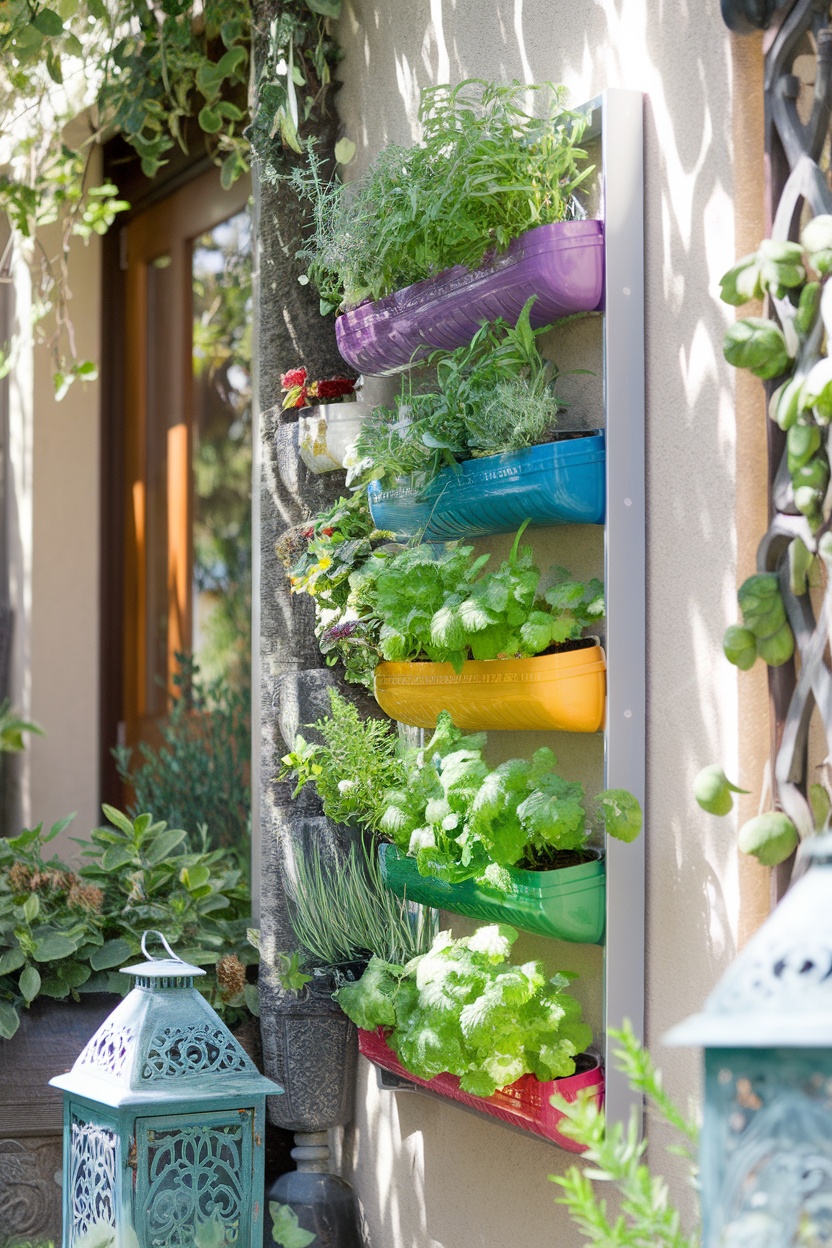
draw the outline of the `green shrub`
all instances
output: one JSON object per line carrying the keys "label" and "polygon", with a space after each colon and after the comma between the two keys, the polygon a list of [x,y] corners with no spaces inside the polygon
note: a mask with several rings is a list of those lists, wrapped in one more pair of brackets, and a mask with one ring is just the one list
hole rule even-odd
{"label": "green shrub", "polygon": [[204,681],[193,656],[178,653],[179,672],[172,678],[179,694],[171,698],[169,716],[160,728],[164,743],[159,749],[142,742],[138,748],[139,759],[134,763],[132,750],[118,746],[113,752],[121,778],[133,788],[132,816],[147,810],[192,834],[205,825],[211,845],[237,848],[244,866],[247,861],[250,826],[250,742],[249,692],[234,689],[223,680]]}

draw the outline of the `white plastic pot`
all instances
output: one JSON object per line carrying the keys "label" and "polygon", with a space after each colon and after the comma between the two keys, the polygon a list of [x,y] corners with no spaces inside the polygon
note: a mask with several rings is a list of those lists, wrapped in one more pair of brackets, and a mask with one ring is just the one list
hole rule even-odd
{"label": "white plastic pot", "polygon": [[338,470],[344,467],[344,456],[359,434],[362,422],[373,408],[368,404],[356,402],[320,404],[302,409],[298,416],[299,434],[299,455],[311,473],[320,474]]}

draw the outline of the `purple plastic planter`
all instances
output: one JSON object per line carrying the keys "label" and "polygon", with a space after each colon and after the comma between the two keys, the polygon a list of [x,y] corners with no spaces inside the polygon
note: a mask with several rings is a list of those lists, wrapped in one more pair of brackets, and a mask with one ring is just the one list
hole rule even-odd
{"label": "purple plastic planter", "polygon": [[458,266],[345,313],[336,320],[336,336],[341,355],[352,367],[369,376],[399,372],[433,349],[452,349],[468,343],[482,323],[500,317],[514,324],[531,294],[537,295],[531,314],[531,325],[536,328],[573,313],[597,310],[603,298],[603,224],[595,219],[555,223],[534,228],[512,242],[507,250],[474,271]]}

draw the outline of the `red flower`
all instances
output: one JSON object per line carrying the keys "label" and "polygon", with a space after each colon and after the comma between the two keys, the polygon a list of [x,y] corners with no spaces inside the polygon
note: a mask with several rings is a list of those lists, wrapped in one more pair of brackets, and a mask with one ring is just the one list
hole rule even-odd
{"label": "red flower", "polygon": [[326,527],[321,530],[323,536],[331,537],[335,530],[331,527]]}
{"label": "red flower", "polygon": [[337,377],[329,379],[318,381],[316,386],[317,396],[322,399],[337,399],[354,393],[355,387],[354,379],[343,377]]}
{"label": "red flower", "polygon": [[303,367],[299,367],[288,371],[281,376],[281,389],[288,390],[297,387],[303,387],[307,377],[307,370]]}

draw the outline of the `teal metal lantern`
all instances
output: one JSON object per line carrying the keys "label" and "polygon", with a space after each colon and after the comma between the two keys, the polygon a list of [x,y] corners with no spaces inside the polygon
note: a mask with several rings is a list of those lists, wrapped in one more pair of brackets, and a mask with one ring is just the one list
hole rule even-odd
{"label": "teal metal lantern", "polygon": [[[194,977],[205,973],[176,956],[159,932],[146,932],[141,947],[149,961],[122,970],[135,977],[135,986],[88,1043],[70,1072],[49,1081],[64,1091],[63,1248],[261,1248],[263,1237],[263,1189],[265,1098],[283,1089],[262,1075],[194,985]],[[158,936],[170,957],[158,960],[147,953],[146,942],[149,935]]]}
{"label": "teal metal lantern", "polygon": [[804,844],[810,865],[736,959],[705,1004],[704,1010],[675,1028],[666,1039],[669,1044],[702,1046],[705,1050],[705,1104],[701,1144],[702,1248],[817,1248],[832,1244],[832,836],[826,835]]}

